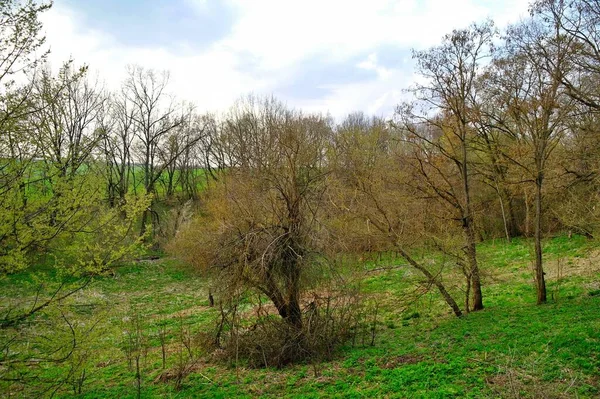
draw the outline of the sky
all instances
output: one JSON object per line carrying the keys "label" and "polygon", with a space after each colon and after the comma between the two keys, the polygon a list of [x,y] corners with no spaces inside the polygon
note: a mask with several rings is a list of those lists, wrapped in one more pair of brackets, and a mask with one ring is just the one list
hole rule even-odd
{"label": "sky", "polygon": [[137,64],[145,68],[170,72],[169,91],[179,99],[193,102],[200,112],[222,112],[238,98],[247,94],[272,95],[294,108],[330,114],[339,119],[352,112],[361,111],[370,115],[389,116],[395,107],[407,94],[403,91],[417,81],[410,49],[424,49],[437,45],[444,34],[490,17],[500,28],[527,15],[528,0],[196,0],[55,0],[54,7],[43,16],[44,30],[51,52],[50,60],[54,68],[71,58],[79,65],[88,65],[92,74],[98,77],[108,89],[117,89],[125,77],[127,66]]}

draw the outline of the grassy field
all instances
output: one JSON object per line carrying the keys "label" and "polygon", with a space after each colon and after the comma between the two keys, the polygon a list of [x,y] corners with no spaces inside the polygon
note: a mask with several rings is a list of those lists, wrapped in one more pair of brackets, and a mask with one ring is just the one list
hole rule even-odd
{"label": "grassy field", "polygon": [[[78,338],[77,349],[66,363],[40,362],[30,368],[35,377],[26,391],[13,381],[0,381],[0,397],[39,396],[102,398],[137,398],[136,356],[139,362],[140,397],[209,397],[220,398],[243,397],[334,397],[347,398],[374,397],[447,398],[451,397],[566,398],[592,398],[600,396],[600,245],[577,235],[571,238],[562,236],[545,241],[546,266],[550,304],[536,307],[530,261],[533,244],[526,240],[486,242],[479,246],[484,280],[485,310],[458,319],[451,316],[436,292],[414,291],[420,278],[398,261],[387,259],[365,263],[363,286],[365,300],[378,304],[374,346],[367,339],[345,345],[333,360],[318,364],[302,364],[280,369],[254,369],[217,360],[210,354],[198,352],[189,374],[178,383],[173,372],[181,367],[199,332],[213,330],[216,309],[208,307],[207,283],[171,259],[137,262],[118,269],[114,275],[98,279],[64,304],[40,314],[27,332],[27,345],[41,345],[47,335],[67,340]],[[19,301],[34,300],[36,283],[31,275],[19,274],[0,281],[0,298],[3,309]],[[44,381],[56,380],[58,375],[65,381],[63,385],[46,390]],[[61,318],[70,322],[72,329],[50,321]],[[8,341],[17,332],[3,331],[1,338]],[[163,365],[163,347],[166,361]]]}

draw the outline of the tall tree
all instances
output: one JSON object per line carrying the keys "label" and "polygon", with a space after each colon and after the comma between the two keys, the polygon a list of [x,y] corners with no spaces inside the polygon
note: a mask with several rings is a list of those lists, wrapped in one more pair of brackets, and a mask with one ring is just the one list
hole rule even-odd
{"label": "tall tree", "polygon": [[[569,44],[571,50],[569,57],[571,65],[569,70],[561,70],[558,74],[559,79],[566,89],[566,94],[588,107],[596,111],[600,111],[600,90],[598,89],[600,80],[600,0],[538,0],[533,3],[532,12],[535,17],[542,20],[555,35],[562,36],[562,41]],[[552,63],[554,58],[550,53],[547,62]]]}
{"label": "tall tree", "polygon": [[[188,119],[190,109],[176,102],[166,91],[169,77],[166,72],[160,73],[137,66],[131,66],[128,71],[128,76],[124,84],[124,90],[127,101],[131,102],[134,134],[136,138],[137,155],[143,171],[143,184],[145,193],[156,194],[156,185],[164,171],[175,162],[180,155],[186,150],[187,146],[195,144],[201,137],[202,130],[193,139],[188,141],[185,146],[178,147],[176,151],[168,154],[166,142],[169,136],[184,125]],[[141,226],[141,236],[146,230],[149,219],[153,213],[152,207],[144,213]]]}
{"label": "tall tree", "polygon": [[25,257],[29,240],[24,244],[18,242],[20,226],[27,211],[27,186],[31,178],[31,169],[36,159],[39,148],[30,139],[31,129],[26,119],[35,111],[31,101],[34,86],[31,82],[21,85],[16,82],[28,74],[33,74],[35,70],[47,57],[48,51],[44,49],[45,37],[41,34],[42,26],[40,16],[50,8],[51,3],[37,3],[33,1],[22,2],[16,1],[1,1],[0,6],[0,84],[2,88],[0,92],[0,274],[24,268],[27,264]]}
{"label": "tall tree", "polygon": [[102,147],[104,159],[106,165],[105,170],[108,200],[110,205],[114,206],[124,201],[125,197],[129,191],[134,171],[134,161],[133,146],[135,138],[134,131],[134,122],[135,110],[131,101],[128,99],[127,94],[123,89],[115,93],[110,97],[105,122],[102,128],[104,132],[103,136]]}
{"label": "tall tree", "polygon": [[73,178],[91,158],[102,138],[103,131],[100,127],[100,118],[106,102],[106,96],[100,88],[88,79],[86,66],[75,70],[69,62],[62,67],[55,78],[49,69],[42,70],[35,84],[35,98],[37,111],[30,118],[36,133],[34,137],[40,150],[41,157],[50,169],[48,178],[52,180],[52,176],[55,172],[62,178]]}
{"label": "tall tree", "polygon": [[311,269],[315,267],[325,248],[320,221],[325,185],[325,145],[330,134],[329,122],[320,116],[307,116],[287,109],[280,103],[272,99],[258,99],[251,97],[237,103],[227,116],[221,139],[231,151],[232,166],[216,185],[209,188],[201,216],[180,234],[174,244],[175,251],[205,270],[215,272],[218,278],[217,288],[230,295],[239,289],[248,289],[266,296],[273,304],[281,318],[293,329],[300,331],[304,323],[301,307],[301,295],[306,289]]}
{"label": "tall tree", "polygon": [[[454,31],[443,38],[441,45],[424,51],[416,51],[413,55],[416,60],[419,74],[427,81],[423,84],[418,85],[413,91],[418,100],[414,105],[398,109],[398,114],[401,118],[403,128],[410,132],[410,142],[421,148],[414,152],[426,186],[456,213],[455,219],[461,223],[464,239],[464,254],[468,265],[467,276],[472,289],[472,310],[484,309],[479,266],[477,261],[475,221],[471,189],[471,174],[469,169],[471,146],[473,138],[473,109],[477,98],[476,81],[484,59],[490,57],[495,30],[491,21],[480,25],[473,25],[467,29]],[[422,155],[430,153],[433,148],[439,155],[449,161],[455,171],[449,171],[435,167],[435,163],[428,162]],[[455,174],[457,181],[453,182],[446,173]],[[432,126],[436,132],[432,136]],[[436,174],[440,179],[432,178]]]}
{"label": "tall tree", "polygon": [[55,77],[47,68],[36,74],[28,102],[33,109],[16,127],[33,152],[18,180],[19,184],[3,198],[0,228],[0,274],[9,273],[28,268],[40,253],[50,254],[60,282],[57,286],[41,284],[36,298],[32,304],[24,303],[21,307],[5,309],[0,317],[0,327],[14,326],[55,302],[66,298],[89,284],[92,275],[104,272],[122,258],[136,252],[139,247],[137,240],[129,238],[129,232],[147,206],[146,197],[128,198],[116,208],[106,207],[104,186],[95,159],[95,154],[103,133],[99,123],[105,98],[102,92],[88,82],[85,68],[73,71],[69,62]]}
{"label": "tall tree", "polygon": [[535,205],[534,224],[535,258],[535,276],[538,304],[545,303],[547,299],[543,263],[542,243],[543,193],[549,158],[568,129],[568,118],[572,109],[572,104],[562,87],[562,77],[570,71],[571,42],[563,36],[555,26],[548,26],[539,19],[533,19],[510,28],[507,33],[505,45],[495,58],[491,75],[490,87],[496,92],[492,108],[496,111],[495,123],[514,143],[512,148],[520,153],[504,151],[503,156],[521,169],[525,175],[525,181],[533,184],[535,189],[534,200]]}
{"label": "tall tree", "polygon": [[407,167],[409,160],[406,146],[401,142],[387,123],[377,118],[369,119],[362,114],[351,114],[337,127],[329,159],[334,172],[328,182],[330,189],[330,203],[333,207],[329,222],[339,238],[339,251],[362,254],[380,251],[392,251],[397,253],[415,270],[425,278],[427,287],[435,287],[455,315],[460,317],[463,313],[444,281],[446,265],[440,261],[428,266],[410,253],[413,246],[422,247],[428,239],[428,229],[425,225],[431,216],[431,202],[418,196],[409,183],[410,175]]}
{"label": "tall tree", "polygon": [[477,85],[479,94],[472,110],[473,119],[476,135],[473,145],[474,155],[472,162],[473,167],[484,183],[492,188],[498,198],[504,231],[507,241],[510,242],[512,238],[522,234],[517,217],[517,213],[515,209],[515,196],[511,186],[511,163],[503,155],[503,146],[506,140],[502,130],[496,127],[493,116],[496,111],[492,93],[489,89],[489,77],[486,72],[478,77]]}

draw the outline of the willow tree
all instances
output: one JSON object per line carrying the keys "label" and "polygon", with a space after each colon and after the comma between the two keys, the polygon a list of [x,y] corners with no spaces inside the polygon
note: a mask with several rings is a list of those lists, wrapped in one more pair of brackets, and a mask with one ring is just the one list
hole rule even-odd
{"label": "willow tree", "polygon": [[290,326],[299,331],[303,325],[303,313],[301,307],[302,292],[306,289],[311,268],[318,263],[323,244],[319,218],[325,185],[325,147],[330,131],[328,121],[320,116],[309,116],[285,109],[282,104],[272,99],[248,98],[237,103],[226,117],[221,129],[220,140],[227,149],[230,161],[228,170],[217,183],[209,188],[201,216],[180,233],[173,246],[175,251],[204,271],[216,274],[215,285],[227,295],[243,289],[264,295],[270,300],[281,318]]}

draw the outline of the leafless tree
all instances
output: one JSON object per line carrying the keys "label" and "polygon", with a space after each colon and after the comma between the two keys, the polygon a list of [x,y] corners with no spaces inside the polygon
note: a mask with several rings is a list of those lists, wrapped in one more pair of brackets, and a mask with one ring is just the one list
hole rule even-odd
{"label": "leafless tree", "polygon": [[[473,123],[474,119],[473,110],[478,95],[476,82],[484,59],[490,58],[495,30],[491,21],[480,25],[473,25],[467,29],[454,31],[443,38],[441,45],[428,50],[415,52],[414,57],[417,61],[418,71],[428,81],[412,90],[418,99],[415,104],[399,108],[397,114],[402,122],[401,127],[409,132],[409,142],[417,146],[414,155],[425,186],[456,213],[455,218],[461,225],[464,237],[464,253],[467,265],[467,278],[472,288],[472,302],[473,310],[483,309],[483,301],[479,269],[476,251],[476,232],[471,190],[471,173],[469,169],[474,133]],[[439,168],[431,156],[442,157],[452,165],[453,169]]]}
{"label": "leafless tree", "polygon": [[319,250],[323,249],[319,218],[326,170],[324,146],[330,130],[327,120],[317,116],[307,116],[285,109],[283,105],[271,98],[261,99],[251,97],[238,102],[227,116],[220,140],[227,143],[232,164],[206,202],[205,215],[180,234],[174,245],[176,252],[203,268],[218,273],[218,287],[228,292],[234,292],[242,287],[260,292],[268,297],[283,320],[290,326],[298,330],[302,330],[303,320],[300,301],[311,267],[319,263]]}
{"label": "leafless tree", "polygon": [[335,225],[341,244],[339,251],[364,254],[373,251],[392,251],[400,255],[412,268],[425,277],[427,286],[435,287],[456,316],[462,316],[462,311],[449,291],[443,280],[443,266],[428,267],[411,254],[410,248],[424,244],[427,239],[427,233],[420,222],[431,217],[431,204],[419,197],[409,184],[410,180],[408,150],[390,126],[383,121],[376,119],[370,120],[359,114],[352,114],[338,127],[333,143],[333,152],[330,156],[335,172],[328,183],[331,188],[328,201],[334,207],[334,213],[330,217]]}
{"label": "leafless tree", "polygon": [[[128,76],[123,87],[126,100],[131,103],[132,110],[133,130],[136,140],[134,148],[143,172],[143,185],[146,193],[156,194],[156,185],[164,171],[174,163],[180,155],[186,151],[187,147],[196,143],[202,136],[202,131],[196,132],[196,136],[174,152],[169,153],[165,149],[170,147],[165,144],[170,136],[175,133],[178,129],[182,129],[189,120],[190,108],[176,102],[166,91],[169,77],[166,72],[160,73],[137,66],[130,66],[128,72]],[[143,215],[141,234],[146,231],[148,220],[152,212],[151,208]]]}
{"label": "leafless tree", "polygon": [[[600,92],[597,87],[600,80],[600,0],[576,0],[572,1],[558,0],[538,0],[532,4],[532,13],[536,18],[540,18],[558,35],[562,36],[562,40],[571,46],[570,57],[571,67],[567,70],[561,70],[557,76],[566,89],[566,94],[588,107],[596,111],[600,111]],[[546,61],[552,63],[554,57],[550,56]]]}
{"label": "leafless tree", "polygon": [[492,107],[496,111],[495,126],[503,131],[505,135],[513,140],[512,149],[520,152],[502,151],[503,157],[523,170],[525,182],[533,183],[535,190],[535,209],[534,226],[535,248],[535,274],[538,303],[546,303],[546,289],[543,266],[542,247],[543,190],[550,156],[568,130],[568,119],[573,109],[572,104],[562,87],[562,76],[571,69],[571,41],[566,39],[554,26],[547,26],[536,18],[510,28],[507,34],[505,47],[496,56],[490,78],[490,84],[496,92]]}
{"label": "leafless tree", "polygon": [[36,134],[32,139],[37,143],[41,158],[61,177],[73,177],[86,162],[90,161],[91,157],[102,137],[99,120],[106,101],[106,96],[96,83],[90,81],[86,76],[87,68],[74,69],[71,63],[67,63],[60,70],[57,77],[52,76],[51,70],[45,69],[41,71],[35,85],[35,99],[38,111],[31,115],[31,122],[35,128]]}

